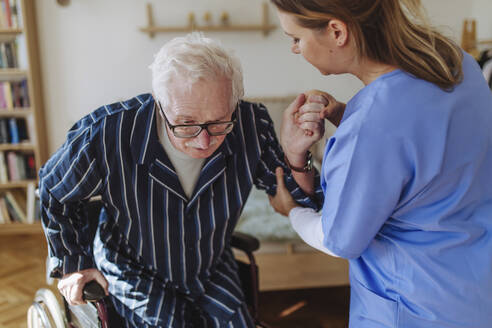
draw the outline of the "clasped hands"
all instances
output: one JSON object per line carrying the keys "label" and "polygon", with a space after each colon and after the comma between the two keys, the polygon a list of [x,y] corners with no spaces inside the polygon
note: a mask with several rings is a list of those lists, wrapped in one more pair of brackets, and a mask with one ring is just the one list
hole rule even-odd
{"label": "clasped hands", "polygon": [[[284,151],[291,165],[298,167],[303,167],[306,162],[306,155],[311,146],[320,140],[323,136],[325,131],[324,126],[324,120],[325,118],[333,122],[334,118],[340,117],[340,111],[344,109],[332,96],[324,92],[316,90],[312,90],[298,96],[289,106],[284,112],[280,135],[281,143]],[[275,197],[269,197],[271,206],[280,214],[287,216],[292,208],[298,206],[285,186],[283,172],[283,168],[276,168],[277,190]]]}

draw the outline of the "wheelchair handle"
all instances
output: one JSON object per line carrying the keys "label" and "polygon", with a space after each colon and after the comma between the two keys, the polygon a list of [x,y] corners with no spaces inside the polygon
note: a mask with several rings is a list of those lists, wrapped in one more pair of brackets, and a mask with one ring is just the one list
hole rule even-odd
{"label": "wheelchair handle", "polygon": [[260,244],[258,239],[257,238],[241,232],[235,231],[232,236],[231,242],[231,246],[240,250],[247,253],[251,253],[259,249]]}
{"label": "wheelchair handle", "polygon": [[83,289],[83,296],[82,296],[85,301],[96,302],[102,299],[106,296],[104,290],[101,285],[94,280],[91,281],[87,283],[86,283]]}

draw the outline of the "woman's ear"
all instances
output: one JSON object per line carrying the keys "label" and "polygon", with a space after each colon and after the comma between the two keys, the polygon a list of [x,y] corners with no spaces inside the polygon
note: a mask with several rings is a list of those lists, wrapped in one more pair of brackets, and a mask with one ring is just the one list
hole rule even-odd
{"label": "woman's ear", "polygon": [[342,21],[338,19],[331,19],[328,23],[327,28],[326,26],[327,31],[332,39],[332,40],[337,46],[341,47],[346,45],[348,41],[348,31],[347,24]]}

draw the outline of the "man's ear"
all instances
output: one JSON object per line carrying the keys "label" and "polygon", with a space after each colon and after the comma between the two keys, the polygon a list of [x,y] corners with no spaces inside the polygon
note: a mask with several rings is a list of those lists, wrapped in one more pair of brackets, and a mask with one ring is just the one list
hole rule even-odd
{"label": "man's ear", "polygon": [[348,31],[347,24],[344,22],[338,19],[331,19],[328,23],[327,28],[326,26],[327,31],[335,44],[340,47],[346,45],[348,41]]}

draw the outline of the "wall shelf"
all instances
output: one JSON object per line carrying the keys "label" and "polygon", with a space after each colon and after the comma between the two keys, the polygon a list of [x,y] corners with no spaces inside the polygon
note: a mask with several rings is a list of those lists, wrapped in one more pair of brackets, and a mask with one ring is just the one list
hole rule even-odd
{"label": "wall shelf", "polygon": [[257,31],[262,32],[264,36],[266,36],[277,27],[269,22],[268,4],[265,2],[263,5],[263,19],[261,24],[255,25],[237,25],[229,23],[229,16],[225,11],[221,16],[221,25],[215,25],[209,24],[211,15],[209,12],[205,13],[205,19],[208,23],[204,25],[198,25],[195,20],[195,15],[191,12],[188,17],[188,25],[174,27],[166,26],[156,26],[154,23],[152,4],[147,4],[147,16],[148,22],[146,27],[140,28],[140,31],[148,34],[152,39],[156,33],[169,32],[174,33],[184,32],[188,33],[194,31],[226,32],[230,32]]}
{"label": "wall shelf", "polygon": [[22,108],[6,108],[0,109],[0,118],[8,118],[12,117],[21,118],[26,117],[32,114],[33,114],[33,110],[30,108],[26,108],[20,107]]}
{"label": "wall shelf", "polygon": [[35,180],[24,180],[20,181],[11,181],[3,183],[0,183],[0,190],[4,189],[19,188],[27,188],[29,184],[37,184],[37,181]]}
{"label": "wall shelf", "polygon": [[16,81],[21,80],[27,78],[28,74],[28,71],[15,68],[5,68],[0,70],[0,80],[3,81],[8,81],[6,80],[12,81]]}
{"label": "wall shelf", "polygon": [[9,143],[5,144],[0,144],[0,151],[23,151],[28,150],[33,151],[35,150],[35,146],[33,144],[29,143],[20,143],[16,144]]}
{"label": "wall shelf", "polygon": [[0,42],[7,42],[15,40],[17,36],[23,33],[23,30],[19,28],[0,28]]}
{"label": "wall shelf", "polygon": [[[5,202],[18,203],[17,209],[11,205],[2,212],[2,221],[12,223],[0,223],[0,235],[15,234],[42,234],[40,223],[29,224],[36,220],[35,189],[38,183],[36,173],[47,158],[46,128],[45,127],[41,71],[39,60],[40,56],[38,46],[38,31],[36,19],[36,8],[37,0],[16,0],[12,2],[17,8],[10,12],[11,17],[2,22],[0,29],[0,42],[16,43],[20,44],[15,53],[17,65],[22,62],[23,69],[17,68],[0,68],[0,82],[10,83],[12,99],[5,97],[6,108],[0,109],[0,120],[9,120],[7,128],[9,134],[12,129],[10,118],[25,119],[28,140],[17,143],[0,143],[0,151],[4,153],[1,168],[0,196]],[[12,154],[17,162],[26,161],[25,166],[17,165],[17,169],[25,169],[25,174],[15,174],[14,169],[9,170],[15,162],[7,158]],[[14,88],[21,88],[20,98],[18,92],[14,94]],[[13,87],[13,82],[22,82]]]}

